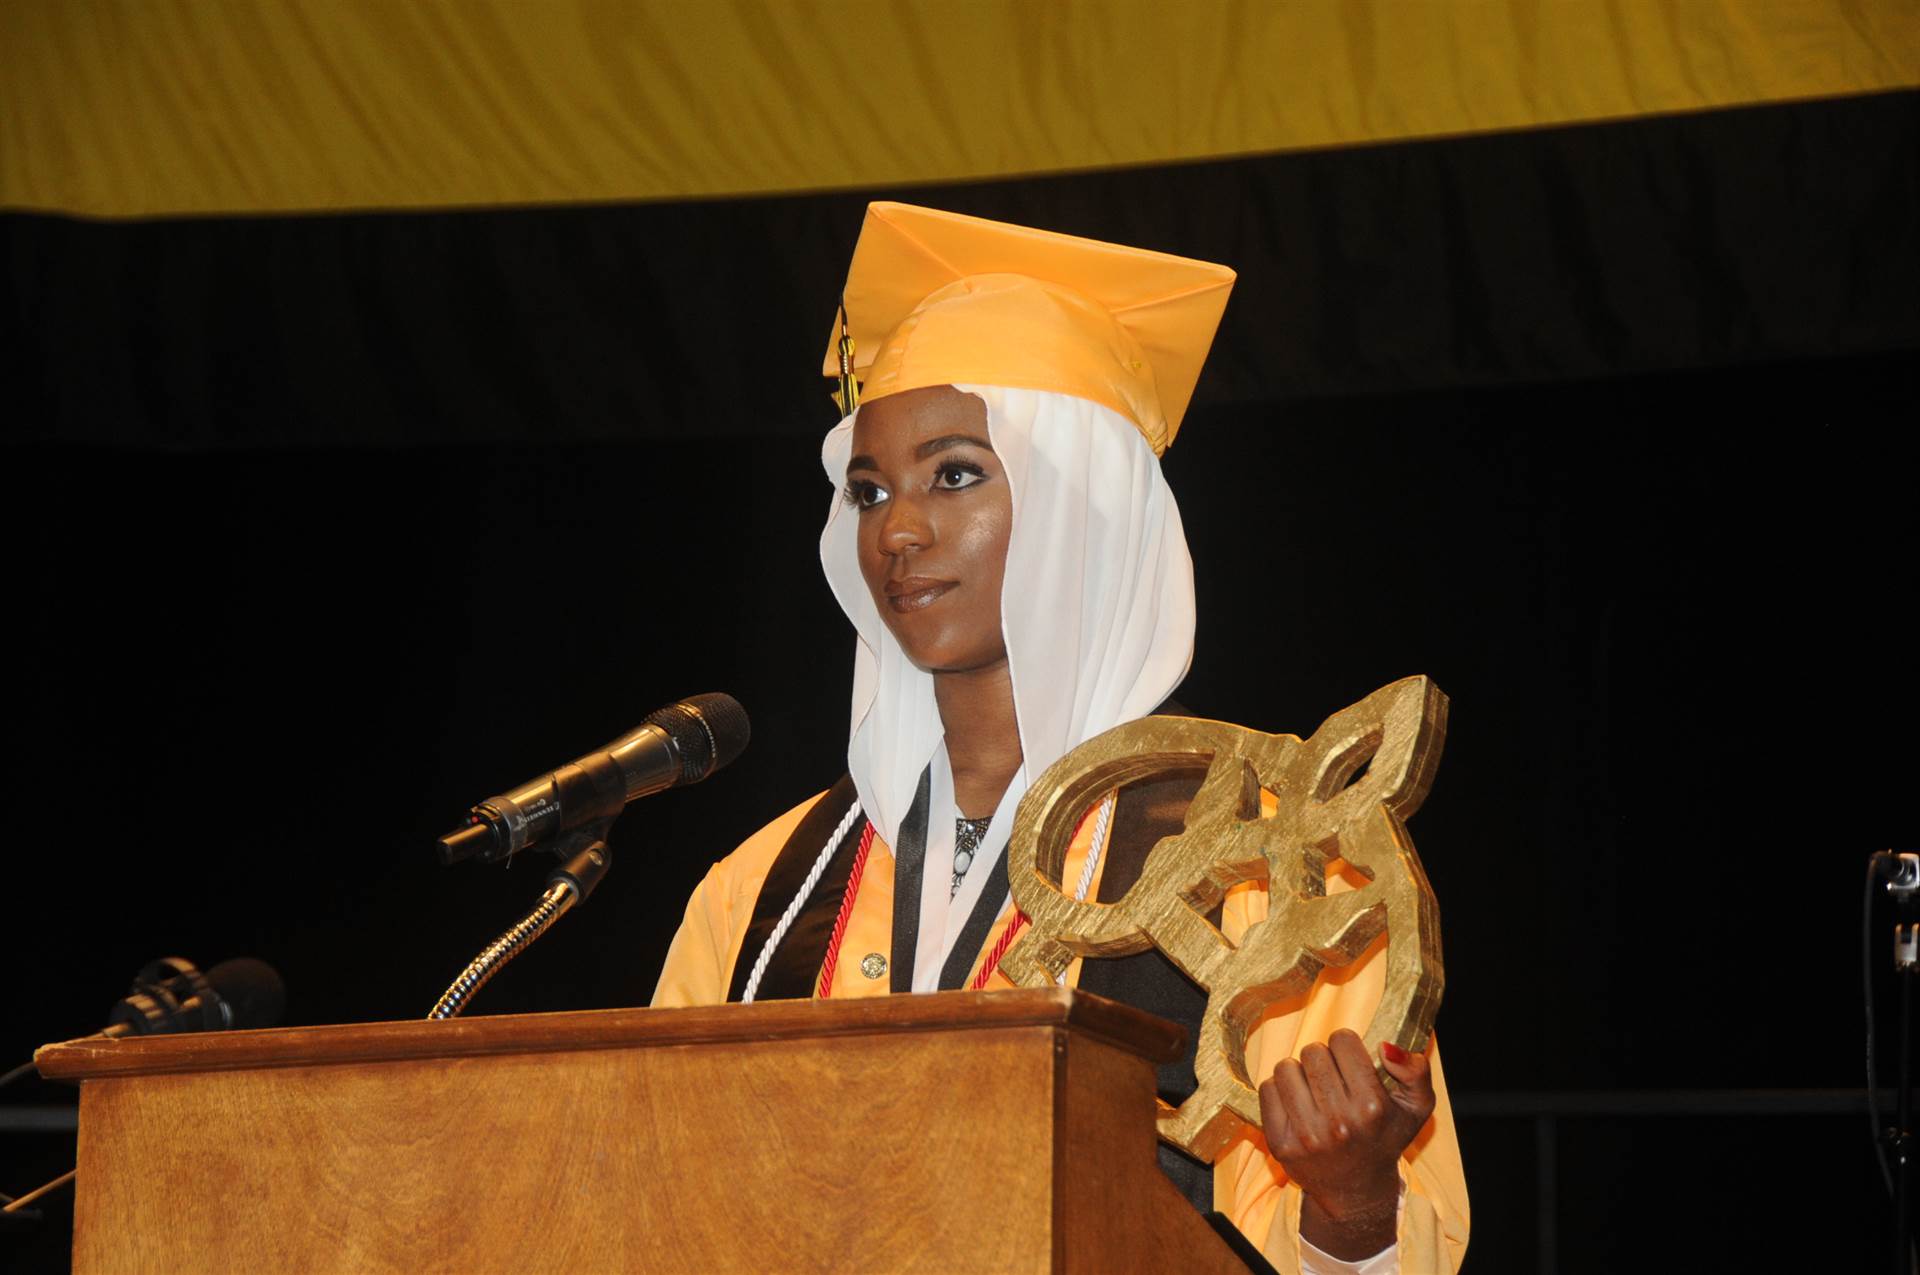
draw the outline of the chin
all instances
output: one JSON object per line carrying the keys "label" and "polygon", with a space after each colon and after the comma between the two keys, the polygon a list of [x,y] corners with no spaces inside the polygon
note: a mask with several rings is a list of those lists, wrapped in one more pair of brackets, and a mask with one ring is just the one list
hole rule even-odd
{"label": "chin", "polygon": [[[914,623],[936,618],[923,613],[905,618],[905,623],[888,623],[889,630],[909,660],[918,668],[931,674],[972,672],[1003,662],[1007,658],[1004,643],[999,632],[981,633],[976,625],[955,625],[944,623]],[[883,610],[883,620],[894,620]]]}
{"label": "chin", "polygon": [[955,671],[956,660],[948,652],[917,650],[902,643],[902,649],[911,663],[921,671],[933,674]]}
{"label": "chin", "polygon": [[903,649],[916,667],[930,674],[952,674],[974,672],[1006,663],[1005,648],[989,651],[962,651],[950,649],[917,651],[904,645]]}

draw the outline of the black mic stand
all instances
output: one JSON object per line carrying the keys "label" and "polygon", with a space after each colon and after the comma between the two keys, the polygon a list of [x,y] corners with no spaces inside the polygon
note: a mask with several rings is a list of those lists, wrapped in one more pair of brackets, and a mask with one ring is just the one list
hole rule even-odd
{"label": "black mic stand", "polygon": [[485,948],[450,985],[427,1016],[429,1020],[449,1019],[460,1014],[479,990],[508,963],[534,942],[560,917],[589,896],[610,867],[610,850],[605,840],[613,819],[609,818],[585,826],[560,838],[551,849],[567,858],[549,874],[541,901],[527,916]]}
{"label": "black mic stand", "polygon": [[1894,961],[1898,981],[1899,1029],[1896,1123],[1888,1137],[1893,1154],[1895,1183],[1895,1275],[1907,1275],[1911,1269],[1910,1169],[1913,1152],[1912,1104],[1913,1088],[1912,1053],[1912,1010],[1914,977],[1920,970],[1920,924],[1905,922],[1895,926]]}
{"label": "black mic stand", "polygon": [[1895,910],[1893,955],[1897,981],[1899,1036],[1897,1051],[1896,1121],[1881,1134],[1893,1162],[1894,1275],[1912,1275],[1915,1263],[1912,1250],[1911,1167],[1915,1149],[1912,1110],[1914,1082],[1913,1065],[1913,1007],[1915,979],[1920,976],[1920,923],[1909,919],[1920,905],[1920,860],[1913,855],[1886,855],[1882,860],[1889,878],[1885,884]]}

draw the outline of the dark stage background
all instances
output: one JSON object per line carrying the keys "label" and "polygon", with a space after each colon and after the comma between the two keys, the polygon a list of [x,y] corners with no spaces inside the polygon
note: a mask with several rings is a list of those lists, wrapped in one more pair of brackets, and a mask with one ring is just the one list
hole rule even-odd
{"label": "dark stage background", "polygon": [[[1534,1127],[1495,1101],[1511,1092],[1848,1087],[1860,1082],[1859,887],[1868,852],[1914,841],[1911,647],[1914,297],[1914,97],[1769,111],[1361,151],[1135,173],[919,192],[922,201],[1241,264],[1217,365],[1166,463],[1196,557],[1201,610],[1197,663],[1179,697],[1197,713],[1298,734],[1392,678],[1424,671],[1452,697],[1451,731],[1433,795],[1411,825],[1443,907],[1449,982],[1440,1027],[1476,1212],[1469,1271],[1532,1270],[1536,1252]],[[581,753],[682,694],[724,688],[753,713],[754,745],[729,772],[635,806],[615,830],[616,867],[598,894],[481,994],[476,1013],[643,1004],[687,894],[712,858],[840,773],[852,637],[818,577],[814,537],[831,495],[816,454],[832,415],[813,373],[864,195],[645,208],[117,224],[1,217],[13,445],[5,452],[14,792],[4,886],[10,987],[0,1064],[91,1029],[147,959],[263,957],[286,975],[293,1024],[411,1018],[538,893],[543,867],[438,869],[430,845],[472,801]],[[1859,1115],[1567,1119],[1558,1146],[1559,1269],[1841,1269],[1876,1258],[1887,1212]],[[72,1134],[6,1136],[2,1189],[16,1194],[71,1165]],[[36,1231],[0,1236],[24,1269],[61,1269],[68,1204]],[[0,1094],[9,1105],[70,1103],[69,1093],[33,1080]]]}

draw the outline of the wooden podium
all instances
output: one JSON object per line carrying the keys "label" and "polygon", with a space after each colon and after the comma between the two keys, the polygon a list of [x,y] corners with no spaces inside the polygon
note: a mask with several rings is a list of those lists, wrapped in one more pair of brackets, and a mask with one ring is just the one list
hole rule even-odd
{"label": "wooden podium", "polygon": [[1246,1268],[1156,1168],[1152,1064],[1178,1055],[1180,1028],[1107,1000],[1062,989],[572,1013],[66,1042],[38,1051],[43,1075],[82,1082],[73,1270],[78,1274],[164,1271],[488,1272],[607,1271],[1239,1272]]}

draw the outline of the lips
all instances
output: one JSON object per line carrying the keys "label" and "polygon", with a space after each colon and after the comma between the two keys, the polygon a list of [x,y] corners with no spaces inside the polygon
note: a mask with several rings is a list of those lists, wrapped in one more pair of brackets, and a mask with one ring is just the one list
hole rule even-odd
{"label": "lips", "polygon": [[897,613],[908,613],[922,609],[956,587],[958,582],[916,576],[887,581],[883,588],[888,606]]}

